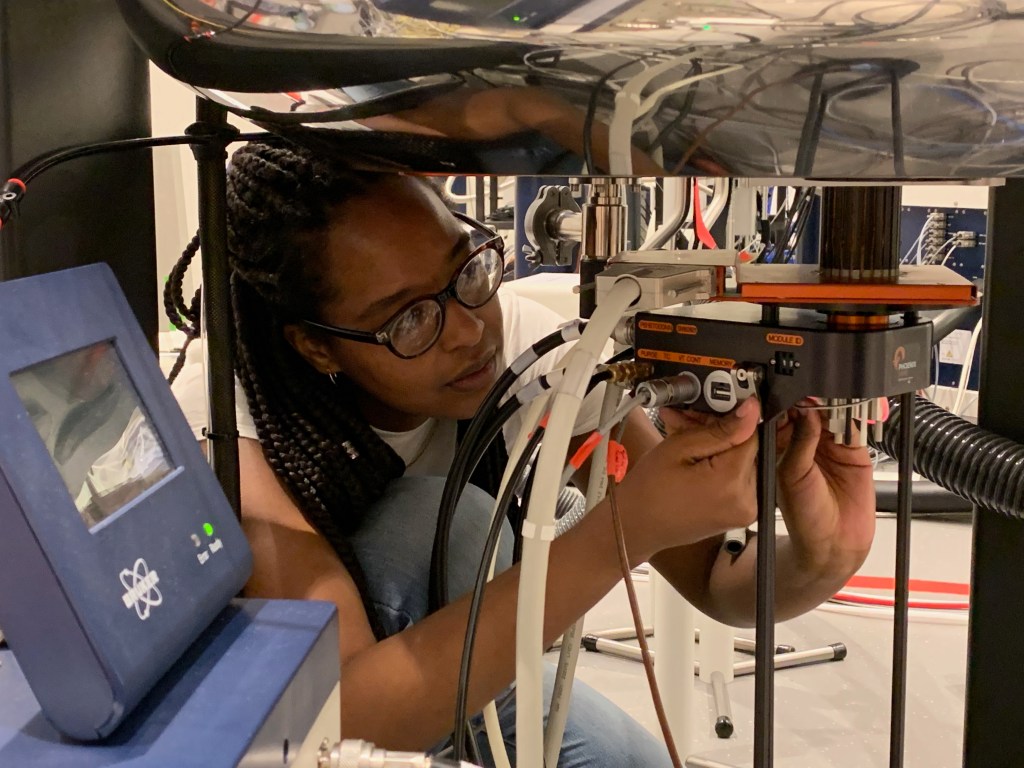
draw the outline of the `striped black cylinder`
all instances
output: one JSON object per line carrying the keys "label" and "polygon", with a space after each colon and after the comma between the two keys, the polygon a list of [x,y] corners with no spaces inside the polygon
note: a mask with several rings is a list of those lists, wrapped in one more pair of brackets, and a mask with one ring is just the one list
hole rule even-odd
{"label": "striped black cylinder", "polygon": [[885,283],[897,282],[899,277],[899,221],[900,189],[896,187],[847,186],[823,188],[822,203],[820,267],[823,281],[848,283],[852,282]]}

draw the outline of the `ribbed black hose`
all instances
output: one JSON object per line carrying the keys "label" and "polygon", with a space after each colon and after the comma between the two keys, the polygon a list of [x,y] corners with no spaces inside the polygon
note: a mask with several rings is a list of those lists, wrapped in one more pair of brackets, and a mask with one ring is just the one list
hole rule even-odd
{"label": "ribbed black hose", "polygon": [[[977,505],[1014,518],[1024,518],[1024,446],[975,425],[921,397],[916,397],[915,414],[916,423],[915,470],[929,480]],[[873,447],[891,456],[899,455],[901,409],[898,404],[893,404],[881,443],[871,442]]]}

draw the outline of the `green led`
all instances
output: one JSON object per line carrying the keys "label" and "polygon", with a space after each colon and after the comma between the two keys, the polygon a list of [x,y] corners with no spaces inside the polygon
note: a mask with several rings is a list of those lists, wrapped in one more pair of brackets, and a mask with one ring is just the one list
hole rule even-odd
{"label": "green led", "polygon": [[214,529],[211,523],[204,523],[203,528],[204,531],[207,536],[212,536],[214,532]]}
{"label": "green led", "polygon": [[520,22],[523,18],[519,15],[515,15],[511,17],[514,22]]}
{"label": "green led", "polygon": [[705,31],[709,31],[711,30],[711,26],[710,24],[706,24],[703,26],[703,30]]}

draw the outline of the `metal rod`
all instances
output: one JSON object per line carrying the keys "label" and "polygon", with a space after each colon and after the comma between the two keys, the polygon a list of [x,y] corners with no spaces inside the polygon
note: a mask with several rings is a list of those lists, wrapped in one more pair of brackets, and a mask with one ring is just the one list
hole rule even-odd
{"label": "metal rod", "polygon": [[720,738],[729,738],[734,732],[730,702],[724,676],[721,672],[712,672],[711,677],[711,682],[715,714],[715,733]]}
{"label": "metal rod", "polygon": [[[772,655],[767,656],[770,662],[767,666],[771,669],[784,669],[843,660],[847,654],[847,649],[843,643],[836,643],[827,646]],[[585,634],[582,640],[582,645],[587,651],[600,653],[632,661],[642,661],[641,649],[633,644]],[[733,664],[733,674],[738,677],[756,674],[759,663],[756,659],[740,661]],[[694,675],[700,675],[700,662],[694,662],[693,669]],[[651,656],[656,662],[658,652],[651,650]]]}
{"label": "metal rod", "polygon": [[[592,631],[589,635],[598,638],[612,640],[627,640],[636,638],[636,630],[632,626]],[[752,639],[738,636],[734,636],[733,641],[734,651],[753,654],[756,649],[756,642]],[[788,644],[776,644],[774,654],[781,654],[794,652],[797,648]],[[645,626],[644,630],[647,637],[654,636],[654,626]],[[695,642],[700,642],[700,629],[694,629]],[[559,640],[553,647],[560,645]]]}
{"label": "metal rod", "polygon": [[757,476],[758,498],[756,627],[755,636],[754,752],[754,768],[771,768],[773,764],[774,694],[774,666],[772,662],[772,651],[775,646],[774,623],[775,575],[776,446],[777,421],[773,419],[763,422],[758,428],[759,446]]}
{"label": "metal rod", "polygon": [[489,177],[488,194],[488,214],[492,214],[497,210],[499,202],[499,190],[498,177],[493,175]]}
{"label": "metal rod", "polygon": [[738,768],[733,765],[697,756],[686,757],[684,764],[685,768]]}
{"label": "metal rod", "polygon": [[204,324],[209,384],[210,425],[208,432],[208,444],[213,470],[236,516],[240,516],[240,488],[234,378],[235,341],[230,293],[230,269],[227,256],[226,147],[236,133],[228,127],[226,111],[220,106],[200,96],[196,102],[196,124],[189,131],[224,137],[223,143],[211,141],[193,147],[198,169],[199,225],[202,256]]}
{"label": "metal rod", "polygon": [[898,460],[897,521],[895,592],[890,738],[890,768],[899,768],[903,765],[906,698],[906,671],[908,636],[908,616],[910,561],[910,547],[914,430],[915,392],[907,392],[900,397],[900,448]]}

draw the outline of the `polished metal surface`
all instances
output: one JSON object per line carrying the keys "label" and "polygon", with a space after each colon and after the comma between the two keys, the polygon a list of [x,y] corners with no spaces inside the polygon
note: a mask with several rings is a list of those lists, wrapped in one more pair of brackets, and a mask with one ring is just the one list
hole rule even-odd
{"label": "polished metal surface", "polygon": [[[232,30],[254,0],[139,0],[139,6],[153,4],[179,22],[191,58],[221,47],[254,72],[244,95],[216,90],[217,77],[236,85],[245,72],[229,77],[230,63],[189,70],[191,81],[204,83],[203,93],[238,109],[264,108],[263,123],[313,145],[363,157],[370,163],[422,171],[542,174],[672,174],[861,179],[934,178],[965,179],[1024,174],[1024,2],[984,0],[750,0],[746,2],[663,0],[352,0],[346,2],[265,0],[248,20]],[[316,48],[316,55],[288,59],[298,82],[325,84],[320,90],[261,93],[258,73],[244,57],[254,50],[267,54],[294,47]],[[182,70],[180,50],[161,63],[167,70]],[[332,54],[349,63],[354,49],[360,63],[330,68]],[[351,105],[361,105],[358,121],[346,120]],[[388,82],[374,83],[375,73],[387,73]]]}

